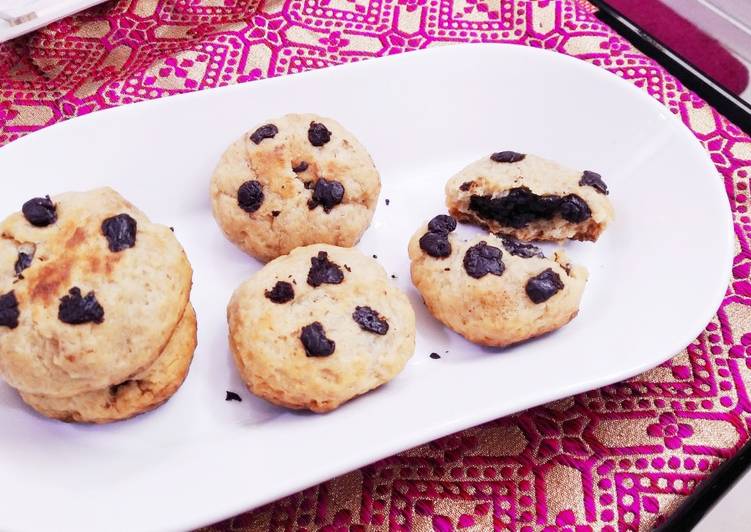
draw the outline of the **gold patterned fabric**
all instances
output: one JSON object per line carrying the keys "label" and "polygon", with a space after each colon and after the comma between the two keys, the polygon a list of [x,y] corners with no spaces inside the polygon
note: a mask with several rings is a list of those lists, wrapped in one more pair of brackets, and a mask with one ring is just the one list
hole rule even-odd
{"label": "gold patterned fabric", "polygon": [[121,0],[107,3],[54,24],[30,36],[0,46],[0,143],[7,143],[27,133],[62,120],[116,105],[333,65],[457,42],[502,42],[548,49],[580,58],[624,78],[664,104],[692,130],[716,164],[733,212],[737,242],[732,281],[718,313],[694,342],[667,363],[630,380],[533,409],[429,443],[206,529],[254,531],[479,530],[646,530],[665,519],[719,462],[733,455],[748,440],[751,415],[751,229],[749,191],[751,140],[743,133],[595,17],[593,7],[582,0],[271,0],[261,4],[248,0]]}

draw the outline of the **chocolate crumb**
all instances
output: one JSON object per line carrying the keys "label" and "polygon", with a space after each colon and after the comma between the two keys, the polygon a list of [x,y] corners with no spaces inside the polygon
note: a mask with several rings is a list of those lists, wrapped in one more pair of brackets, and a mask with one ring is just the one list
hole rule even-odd
{"label": "chocolate crumb", "polygon": [[237,393],[230,391],[226,391],[226,394],[225,401],[233,401],[242,402],[242,398]]}
{"label": "chocolate crumb", "polygon": [[273,210],[271,213],[273,217],[278,217],[280,215],[281,211],[277,210]]}
{"label": "chocolate crumb", "polygon": [[385,204],[388,206],[390,203],[390,199],[386,198],[385,200]]}
{"label": "chocolate crumb", "polygon": [[344,266],[345,270],[346,270],[351,273],[352,270],[351,269],[347,264],[342,265]]}
{"label": "chocolate crumb", "polygon": [[373,259],[377,259],[379,257],[375,254],[372,255]]}
{"label": "chocolate crumb", "polygon": [[297,165],[292,168],[292,169],[294,173],[301,173],[307,170],[309,166],[307,162],[303,161],[302,161]]}
{"label": "chocolate crumb", "polygon": [[474,181],[469,181],[462,183],[459,188],[462,191],[469,191],[474,184],[475,184]]}
{"label": "chocolate crumb", "polygon": [[440,359],[441,357],[438,353],[434,352],[433,352],[429,355],[431,359]]}

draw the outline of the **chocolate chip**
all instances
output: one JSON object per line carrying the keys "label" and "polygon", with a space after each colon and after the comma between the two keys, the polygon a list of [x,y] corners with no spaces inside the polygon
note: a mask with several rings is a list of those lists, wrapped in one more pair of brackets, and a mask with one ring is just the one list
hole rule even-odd
{"label": "chocolate chip", "polygon": [[69,290],[69,295],[63,296],[60,300],[58,315],[59,320],[65,323],[72,324],[82,324],[92,322],[98,324],[104,322],[104,311],[102,307],[96,299],[93,291],[91,291],[84,297],[82,297],[80,288],[74,287]]}
{"label": "chocolate chip", "polygon": [[338,181],[321,178],[315,184],[312,197],[308,202],[308,206],[311,210],[322,204],[325,213],[330,212],[333,207],[341,203],[344,195],[345,190],[342,184]]}
{"label": "chocolate chip", "polygon": [[513,163],[521,161],[525,158],[525,154],[518,153],[513,151],[503,151],[494,153],[490,157],[490,159],[495,162],[502,163]]}
{"label": "chocolate chip", "polygon": [[428,230],[431,232],[446,235],[456,229],[457,223],[455,219],[451,216],[441,214],[443,215],[438,215],[431,219],[428,225]]}
{"label": "chocolate chip", "polygon": [[309,325],[303,327],[301,331],[300,339],[304,347],[308,357],[319,356],[329,356],[335,351],[335,342],[326,337],[324,329],[320,322],[314,322]]}
{"label": "chocolate chip", "polygon": [[429,232],[420,237],[419,244],[420,248],[430,256],[437,258],[444,258],[450,256],[452,251],[451,245],[446,234]]}
{"label": "chocolate chip", "polygon": [[292,168],[293,172],[297,173],[301,173],[307,170],[309,166],[307,162],[303,161],[302,161]]}
{"label": "chocolate chip", "polygon": [[389,324],[378,312],[367,306],[357,306],[352,315],[353,320],[364,330],[370,332],[380,335],[385,335],[389,329]]}
{"label": "chocolate chip", "polygon": [[271,290],[265,290],[265,297],[277,304],[282,304],[292,300],[294,297],[294,291],[293,287],[290,283],[283,281],[278,281]]}
{"label": "chocolate chip", "polygon": [[554,295],[560,290],[564,288],[564,284],[561,280],[559,275],[550,268],[548,268],[536,276],[529,279],[526,285],[525,289],[528,296],[534,303],[538,304],[544,302]]}
{"label": "chocolate chip", "polygon": [[532,244],[523,242],[513,237],[499,235],[502,241],[503,247],[512,255],[527,258],[535,257],[544,258],[544,254],[540,248]]}
{"label": "chocolate chip", "polygon": [[271,213],[273,217],[278,217],[280,215],[281,211],[277,210],[273,210]]}
{"label": "chocolate chip", "polygon": [[605,195],[608,195],[608,189],[600,174],[595,172],[589,171],[584,171],[580,180],[578,184],[581,186],[590,186],[594,188],[598,192]]}
{"label": "chocolate chip", "polygon": [[17,276],[20,276],[22,271],[28,268],[31,264],[34,256],[23,252],[19,252],[17,259],[14,266],[14,270]]}
{"label": "chocolate chip", "polygon": [[233,401],[242,402],[242,398],[237,393],[230,391],[226,391],[225,401]]}
{"label": "chocolate chip", "polygon": [[12,329],[16,328],[18,325],[18,319],[20,315],[18,304],[14,291],[11,291],[3,295],[0,295],[0,326]]}
{"label": "chocolate chip", "polygon": [[262,184],[256,180],[251,180],[243,183],[238,189],[238,204],[245,212],[252,213],[258,210],[261,206],[264,200],[264,196]]}
{"label": "chocolate chip", "polygon": [[474,184],[475,184],[474,181],[467,181],[469,182],[465,182],[460,185],[459,189],[462,191],[469,191]]}
{"label": "chocolate chip", "polygon": [[261,143],[265,139],[270,138],[274,138],[278,132],[278,128],[273,124],[267,124],[260,127],[256,130],[250,135],[250,139],[257,145]]}
{"label": "chocolate chip", "polygon": [[310,142],[313,146],[319,147],[324,145],[330,141],[331,137],[331,133],[324,124],[316,122],[311,122],[309,127],[308,134],[308,138]]}
{"label": "chocolate chip", "polygon": [[33,198],[24,203],[22,207],[22,213],[29,223],[37,227],[44,227],[53,223],[57,220],[56,207],[48,196]]}
{"label": "chocolate chip", "polygon": [[438,353],[434,352],[433,352],[429,355],[431,359],[440,359],[441,357]]}
{"label": "chocolate chip", "polygon": [[317,256],[311,258],[311,266],[307,278],[307,282],[310,286],[317,287],[324,283],[329,284],[339,284],[343,281],[344,277],[342,270],[338,265],[328,260],[328,254],[324,251],[320,251]]}
{"label": "chocolate chip", "polygon": [[566,220],[573,223],[579,223],[591,217],[591,212],[586,202],[578,196],[574,194],[569,194],[562,199],[560,207],[560,215]]}
{"label": "chocolate chip", "polygon": [[104,220],[101,226],[102,233],[106,238],[108,242],[108,247],[111,252],[117,252],[134,247],[136,242],[137,224],[136,220],[127,214],[123,213]]}
{"label": "chocolate chip", "polygon": [[501,259],[503,254],[500,249],[496,247],[487,245],[486,241],[480,241],[479,243],[469,248],[465,254],[463,261],[464,268],[468,275],[474,278],[479,279],[490,273],[499,276],[504,272],[505,267]]}

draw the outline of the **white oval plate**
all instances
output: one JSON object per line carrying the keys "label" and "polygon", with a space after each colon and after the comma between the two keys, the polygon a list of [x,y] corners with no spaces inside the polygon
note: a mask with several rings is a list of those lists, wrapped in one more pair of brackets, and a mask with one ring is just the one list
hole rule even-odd
{"label": "white oval plate", "polygon": [[[104,427],[75,426],[46,420],[30,412],[7,386],[0,384],[0,530],[181,530],[217,521],[431,439],[542,403],[624,379],[664,361],[694,339],[719,306],[729,278],[733,246],[730,211],[721,180],[700,144],[674,116],[644,93],[607,72],[566,56],[517,46],[465,45],[439,48],[274,79],[131,105],[89,115],[48,128],[0,149],[1,213],[15,211],[30,196],[111,184],[157,221],[174,227],[195,268],[193,299],[199,317],[199,345],[190,375],[182,389],[161,409],[133,420]],[[230,246],[212,219],[208,195],[208,179],[223,148],[253,124],[284,113],[307,110],[337,118],[367,145],[382,174],[383,190],[375,218],[358,248],[376,256],[411,298],[418,315],[417,349],[406,370],[393,382],[325,416],[288,412],[250,396],[239,381],[228,353],[225,307],[233,289],[261,265]],[[443,327],[428,314],[410,282],[406,247],[410,235],[424,219],[443,210],[443,183],[467,163],[502,148],[539,154],[573,167],[601,171],[610,187],[617,218],[598,243],[567,243],[569,255],[589,268],[590,278],[578,318],[558,332],[507,350],[480,349]],[[241,393],[244,402],[224,402],[225,389]],[[428,358],[433,350],[443,355],[439,361]]]}

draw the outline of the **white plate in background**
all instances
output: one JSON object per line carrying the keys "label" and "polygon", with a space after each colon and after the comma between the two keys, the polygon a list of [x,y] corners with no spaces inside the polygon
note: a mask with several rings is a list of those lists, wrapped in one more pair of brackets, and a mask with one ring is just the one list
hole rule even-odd
{"label": "white plate in background", "polygon": [[[190,374],[182,389],[162,408],[132,420],[101,427],[68,425],[35,416],[6,385],[0,383],[0,524],[3,531],[48,529],[77,531],[186,529],[214,522],[434,438],[536,405],[627,378],[664,361],[691,342],[715,312],[727,287],[733,252],[730,211],[721,179],[705,151],[681,122],[646,94],[608,72],[563,55],[516,46],[480,44],[444,47],[120,107],[78,118],[42,130],[0,149],[0,214],[13,212],[32,196],[111,184],[154,220],[174,227],[195,269],[192,301],[198,313],[199,344]],[[370,151],[382,175],[383,190],[373,223],[358,246],[366,254],[375,254],[410,297],[418,315],[417,349],[405,371],[393,382],[326,415],[295,414],[251,397],[239,381],[228,352],[225,307],[233,289],[260,265],[227,242],[211,217],[207,183],[224,147],[257,122],[289,112],[309,111],[334,117],[355,133]],[[569,256],[588,267],[591,274],[578,318],[558,332],[506,350],[482,349],[441,326],[426,311],[410,282],[406,246],[411,233],[427,218],[443,210],[443,184],[452,174],[479,157],[504,149],[538,154],[577,168],[600,171],[610,187],[617,218],[597,243],[567,243]],[[224,402],[226,389],[241,393],[244,402]],[[428,358],[432,350],[442,354],[440,361]]]}
{"label": "white plate in background", "polygon": [[4,42],[31,32],[55,21],[101,3],[106,0],[0,0],[0,42]]}

